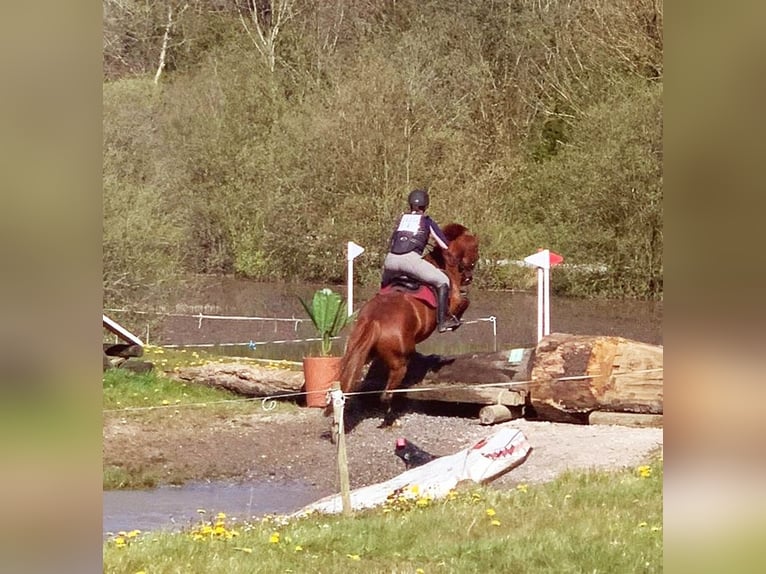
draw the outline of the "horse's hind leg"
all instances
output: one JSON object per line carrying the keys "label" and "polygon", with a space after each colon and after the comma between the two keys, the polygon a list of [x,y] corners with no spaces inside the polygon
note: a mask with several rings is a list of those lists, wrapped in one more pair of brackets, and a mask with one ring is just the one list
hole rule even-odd
{"label": "horse's hind leg", "polygon": [[388,363],[389,371],[387,382],[385,389],[381,396],[381,401],[385,408],[385,412],[383,421],[381,427],[387,427],[392,425],[396,419],[394,407],[395,395],[392,391],[398,388],[406,375],[407,363],[403,358],[399,358]]}

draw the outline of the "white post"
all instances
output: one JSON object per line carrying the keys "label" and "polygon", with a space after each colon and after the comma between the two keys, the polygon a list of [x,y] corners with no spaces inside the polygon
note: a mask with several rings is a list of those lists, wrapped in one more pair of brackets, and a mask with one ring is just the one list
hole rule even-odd
{"label": "white post", "polygon": [[543,269],[543,276],[544,308],[544,319],[543,317],[544,326],[543,335],[550,335],[550,270],[548,266]]}
{"label": "white post", "polygon": [[537,343],[543,338],[545,317],[544,310],[544,285],[543,268],[538,266],[537,271]]}
{"label": "white post", "polygon": [[523,259],[528,265],[537,267],[538,289],[538,318],[537,339],[538,343],[546,335],[550,335],[550,267],[558,264],[563,261],[563,257],[546,249],[540,251]]}
{"label": "white post", "polygon": [[353,260],[362,253],[364,252],[364,248],[352,241],[347,242],[347,304],[348,316],[353,315]]}

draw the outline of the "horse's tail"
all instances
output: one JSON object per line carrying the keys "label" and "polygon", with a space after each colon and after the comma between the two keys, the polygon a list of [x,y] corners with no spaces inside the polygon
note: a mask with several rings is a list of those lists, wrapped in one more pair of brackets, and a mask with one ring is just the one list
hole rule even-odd
{"label": "horse's tail", "polygon": [[371,350],[378,340],[380,333],[380,325],[376,320],[365,317],[359,317],[356,322],[349,337],[344,355],[341,362],[340,375],[341,390],[345,393],[354,391],[359,382],[362,370],[368,359]]}

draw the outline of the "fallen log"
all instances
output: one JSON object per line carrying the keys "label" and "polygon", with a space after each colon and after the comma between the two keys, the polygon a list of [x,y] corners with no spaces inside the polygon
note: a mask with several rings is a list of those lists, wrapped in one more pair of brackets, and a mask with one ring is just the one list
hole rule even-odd
{"label": "fallen log", "polygon": [[[521,407],[526,402],[526,391],[518,387],[518,383],[524,380],[528,369],[527,364],[532,351],[517,353],[510,350],[491,353],[475,353],[444,357],[436,355],[424,355],[417,353],[411,358],[402,386],[403,395],[408,399],[489,405],[496,404],[512,407]],[[373,360],[360,388],[366,391],[381,390],[385,387],[387,376],[386,369],[379,363]]]}
{"label": "fallen log", "polygon": [[531,362],[530,381],[525,387],[529,394],[529,403],[535,416],[548,421],[587,423],[591,412],[600,411],[659,415],[663,414],[663,347],[625,339],[620,337],[573,335],[557,333],[544,337],[537,346]]}
{"label": "fallen log", "polygon": [[225,364],[209,363],[202,366],[178,367],[170,374],[171,378],[181,381],[224,389],[244,396],[255,397],[276,396],[300,392],[304,383],[304,376],[302,371],[292,371],[280,369],[267,368],[243,363],[231,363]]}
{"label": "fallen log", "polygon": [[[663,347],[611,336],[576,335],[557,333],[545,336],[535,348],[505,350],[493,353],[475,353],[444,357],[417,354],[413,357],[402,387],[408,399],[472,403],[487,405],[502,405],[509,408],[511,415],[502,409],[484,411],[484,424],[492,424],[508,417],[514,418],[521,415],[521,405],[525,417],[557,422],[589,424],[589,414],[595,411],[649,415],[661,415],[663,411]],[[363,390],[383,390],[386,378],[385,369],[373,363],[362,384]],[[662,417],[643,417],[644,424],[661,425]],[[614,420],[633,421],[641,418],[613,417]],[[596,420],[604,420],[604,415],[595,415]]]}

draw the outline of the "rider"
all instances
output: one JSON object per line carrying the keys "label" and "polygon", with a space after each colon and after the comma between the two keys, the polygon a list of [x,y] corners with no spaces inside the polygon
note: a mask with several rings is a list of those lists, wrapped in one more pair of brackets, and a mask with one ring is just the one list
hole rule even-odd
{"label": "rider", "polygon": [[385,258],[383,267],[386,274],[396,274],[403,273],[435,286],[437,294],[437,319],[439,332],[454,330],[462,324],[453,314],[448,316],[449,296],[449,278],[443,271],[422,258],[430,237],[443,249],[447,249],[449,242],[440,228],[425,212],[429,204],[429,196],[425,189],[415,189],[407,196],[411,212],[402,214],[390,241],[389,252]]}

